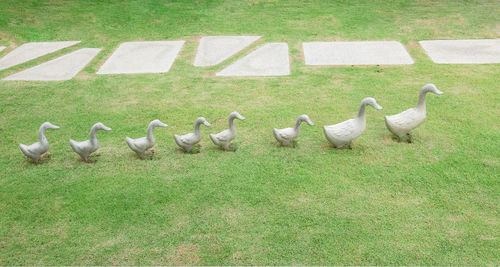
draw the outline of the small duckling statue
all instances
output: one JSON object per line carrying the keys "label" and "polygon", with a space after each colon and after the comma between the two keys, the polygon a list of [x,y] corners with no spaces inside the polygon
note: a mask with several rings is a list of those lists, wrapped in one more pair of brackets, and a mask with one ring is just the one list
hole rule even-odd
{"label": "small duckling statue", "polygon": [[[273,133],[276,140],[280,142],[282,146],[286,146],[293,142],[300,134],[300,126],[303,121],[312,126],[314,125],[314,124],[307,115],[303,114],[298,117],[296,121],[295,125],[293,128],[289,128],[279,129],[273,128]],[[295,147],[295,143],[293,146]]]}
{"label": "small duckling statue", "polygon": [[204,117],[200,117],[195,121],[194,128],[194,132],[190,133],[180,136],[176,134],[174,136],[175,141],[179,147],[183,148],[186,152],[190,152],[192,150],[193,146],[200,142],[201,138],[200,125],[202,124],[208,127],[212,126],[211,125]]}
{"label": "small duckling statue", "polygon": [[219,133],[215,134],[210,134],[210,137],[214,144],[219,146],[223,148],[226,152],[229,148],[231,142],[236,136],[236,128],[234,124],[234,119],[236,118],[240,120],[244,120],[246,119],[237,112],[235,111],[230,114],[228,118],[229,128]]}
{"label": "small duckling statue", "polygon": [[323,127],[325,136],[326,136],[327,140],[337,148],[341,148],[347,145],[351,149],[351,142],[362,134],[366,127],[366,123],[365,106],[369,105],[377,110],[381,110],[383,108],[377,104],[375,98],[367,97],[362,100],[359,108],[357,117],[337,124]]}
{"label": "small duckling statue", "polygon": [[[167,127],[168,125],[161,122],[161,121],[157,119],[152,121],[151,121],[148,127],[147,134],[147,136],[142,138],[132,139],[128,137],[126,137],[126,141],[129,147],[135,152],[136,152],[139,157],[142,158],[145,152],[150,149],[155,145],[155,139],[153,133],[154,128],[157,127]],[[152,153],[154,153],[153,150]]]}
{"label": "small duckling statue", "polygon": [[398,142],[401,142],[401,138],[406,135],[408,138],[408,142],[411,143],[411,136],[409,132],[417,127],[423,123],[426,117],[426,105],[425,100],[427,92],[431,92],[438,95],[442,95],[444,93],[436,88],[435,84],[427,84],[421,88],[419,95],[417,107],[411,108],[398,114],[390,116],[385,116],[385,123],[388,130],[399,138]]}
{"label": "small duckling statue", "polygon": [[49,122],[45,122],[40,126],[39,131],[39,142],[33,143],[34,144],[28,146],[23,144],[19,145],[20,149],[25,155],[33,160],[36,165],[40,159],[44,153],[45,154],[49,149],[49,145],[48,141],[45,136],[45,133],[47,129],[59,129],[60,127],[52,124]]}
{"label": "small duckling statue", "polygon": [[76,153],[80,155],[82,159],[86,162],[90,162],[88,160],[89,155],[94,152],[99,148],[98,141],[96,137],[96,133],[99,129],[100,130],[110,131],[111,129],[103,124],[99,122],[95,124],[91,127],[90,134],[90,139],[85,141],[79,142],[75,141],[71,139],[69,141],[72,148]]}

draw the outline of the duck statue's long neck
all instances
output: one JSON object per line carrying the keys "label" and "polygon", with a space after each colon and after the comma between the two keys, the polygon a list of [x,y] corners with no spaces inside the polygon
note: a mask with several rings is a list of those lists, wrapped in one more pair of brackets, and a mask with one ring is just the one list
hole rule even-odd
{"label": "duck statue's long neck", "polygon": [[201,136],[200,126],[203,122],[201,120],[197,120],[195,123],[194,128],[194,134],[199,137],[200,136]]}
{"label": "duck statue's long neck", "polygon": [[40,143],[44,144],[48,144],[48,142],[45,136],[45,133],[47,128],[43,125],[39,128],[39,139]]}
{"label": "duck statue's long neck", "polygon": [[97,130],[98,130],[96,126],[94,126],[91,128],[90,135],[90,142],[93,144],[98,144],[97,137],[96,139],[96,134]]}
{"label": "duck statue's long neck", "polygon": [[237,117],[234,115],[230,115],[228,119],[229,130],[234,134],[236,131],[236,126],[235,128],[234,119]]}
{"label": "duck statue's long neck", "polygon": [[426,108],[426,95],[428,91],[424,89],[422,89],[419,94],[418,103],[417,105],[417,109],[425,112]]}
{"label": "duck statue's long neck", "polygon": [[362,102],[361,103],[358,112],[358,116],[356,118],[357,121],[363,124],[366,124],[366,114],[365,110],[366,106],[366,103]]}
{"label": "duck statue's long neck", "polygon": [[152,122],[151,122],[148,127],[147,134],[147,139],[151,142],[155,142],[155,137],[154,139],[153,131],[155,127],[154,123]]}
{"label": "duck statue's long neck", "polygon": [[300,132],[300,126],[303,120],[303,119],[299,117],[296,121],[294,128],[295,131],[298,135]]}

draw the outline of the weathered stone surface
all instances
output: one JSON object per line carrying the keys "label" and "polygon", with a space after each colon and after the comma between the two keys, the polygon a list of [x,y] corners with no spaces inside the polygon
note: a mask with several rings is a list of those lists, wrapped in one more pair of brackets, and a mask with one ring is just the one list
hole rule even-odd
{"label": "weathered stone surface", "polygon": [[401,43],[394,41],[363,41],[359,42],[307,42],[303,43],[303,47],[306,65],[390,65],[413,64],[414,62]]}
{"label": "weathered stone surface", "polygon": [[204,67],[205,66],[213,66],[218,64],[231,57],[260,38],[260,36],[207,36],[201,38],[200,43],[198,47],[197,54],[194,62],[194,66]]}
{"label": "weathered stone surface", "polygon": [[122,43],[106,62],[102,65],[97,74],[123,74],[146,73],[163,73],[169,71],[181,49],[185,41],[150,41],[146,42],[130,42]]}
{"label": "weathered stone surface", "polygon": [[268,43],[259,48],[246,56],[238,60],[226,68],[216,74],[218,76],[271,76],[290,75],[290,65],[288,53],[288,47],[287,43]]}
{"label": "weathered stone surface", "polygon": [[435,63],[442,64],[477,64],[496,63],[500,63],[500,39],[478,39],[476,40],[435,40],[421,41],[419,42],[429,56]]}
{"label": "weathered stone surface", "polygon": [[51,81],[68,80],[74,77],[79,72],[100,52],[101,48],[83,48],[52,60],[14,74],[3,79],[4,80],[24,80]]}
{"label": "weathered stone surface", "polygon": [[56,51],[76,44],[81,41],[64,41],[62,42],[37,42],[27,43],[20,46],[9,53],[0,59],[0,70],[6,69],[13,66],[32,60],[39,57]]}

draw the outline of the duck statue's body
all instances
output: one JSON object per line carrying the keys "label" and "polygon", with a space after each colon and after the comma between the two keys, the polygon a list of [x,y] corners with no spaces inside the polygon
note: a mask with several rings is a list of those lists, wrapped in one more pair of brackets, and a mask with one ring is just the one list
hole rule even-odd
{"label": "duck statue's body", "polygon": [[147,135],[148,136],[135,139],[128,137],[125,139],[130,149],[137,153],[137,155],[141,158],[142,158],[145,152],[150,149],[155,145],[155,138],[153,134],[153,131],[155,127],[167,127],[168,125],[163,123],[159,120],[154,120],[150,122],[150,123],[147,130]]}
{"label": "duck statue's body", "polygon": [[200,142],[202,135],[201,137],[200,125],[202,124],[208,127],[212,126],[208,122],[204,117],[199,117],[195,122],[194,127],[194,131],[193,133],[189,133],[181,136],[176,134],[174,135],[174,139],[178,146],[185,150],[186,152],[190,152],[192,150],[193,146]]}
{"label": "duck statue's body", "polygon": [[72,148],[85,162],[88,162],[88,158],[90,154],[94,152],[99,148],[98,141],[96,137],[96,133],[99,129],[100,130],[110,131],[112,129],[99,122],[93,125],[90,131],[90,139],[85,141],[79,142],[75,141],[71,139],[69,141]]}
{"label": "duck statue's body", "polygon": [[350,147],[351,142],[362,134],[366,127],[366,117],[365,108],[367,104],[373,107],[377,110],[381,110],[383,108],[377,104],[374,98],[369,97],[362,100],[359,108],[357,117],[337,124],[323,127],[325,136],[329,142],[337,148],[341,148],[347,145]]}
{"label": "duck statue's body", "polygon": [[273,128],[273,134],[276,140],[280,142],[282,146],[286,146],[292,143],[296,138],[300,136],[300,126],[303,121],[312,126],[314,124],[307,115],[303,114],[304,115],[300,115],[297,119],[294,127],[279,129]]}
{"label": "duck statue's body", "polygon": [[228,120],[229,128],[219,133],[215,134],[210,134],[210,137],[214,144],[219,146],[223,148],[224,150],[228,150],[231,142],[236,136],[237,132],[236,133],[236,128],[234,124],[234,119],[236,118],[240,120],[244,120],[246,119],[237,112],[235,111],[229,115]]}
{"label": "duck statue's body", "polygon": [[[419,95],[417,107],[411,108],[398,114],[389,116],[385,116],[385,123],[389,131],[398,137],[401,142],[401,138],[407,135],[411,138],[409,132],[417,127],[423,123],[426,117],[426,105],[425,100],[427,92],[431,92],[439,95],[444,94],[433,84],[427,84],[421,88]],[[411,139],[408,140],[411,142]]]}
{"label": "duck statue's body", "polygon": [[39,131],[39,142],[34,143],[28,146],[23,144],[19,145],[20,150],[28,157],[32,159],[35,163],[39,163],[38,162],[44,153],[45,154],[49,149],[49,145],[48,141],[45,136],[45,133],[47,129],[59,129],[60,127],[52,124],[49,122],[45,122],[40,126]]}

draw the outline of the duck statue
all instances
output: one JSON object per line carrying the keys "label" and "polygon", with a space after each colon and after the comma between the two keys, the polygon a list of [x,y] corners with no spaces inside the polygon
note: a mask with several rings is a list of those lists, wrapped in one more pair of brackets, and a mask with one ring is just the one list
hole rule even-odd
{"label": "duck statue", "polygon": [[228,150],[231,142],[236,136],[236,128],[234,124],[234,119],[236,118],[240,120],[244,120],[246,119],[237,112],[235,111],[229,115],[228,119],[229,129],[227,129],[219,133],[215,134],[210,134],[210,137],[214,144],[219,146],[225,150]]}
{"label": "duck statue", "polygon": [[375,99],[370,97],[367,97],[362,100],[359,108],[357,117],[337,124],[323,127],[325,136],[326,136],[327,140],[337,148],[341,148],[347,145],[351,149],[351,142],[362,134],[366,127],[366,118],[365,109],[366,105],[370,105],[377,110],[381,110],[383,108],[379,105],[378,105]]}
{"label": "duck statue", "polygon": [[89,155],[94,152],[99,148],[98,141],[96,137],[96,133],[99,129],[100,130],[110,131],[111,129],[103,124],[99,122],[95,124],[91,127],[90,134],[90,139],[85,141],[79,142],[75,141],[71,139],[69,141],[72,148],[85,162],[89,162],[88,159]]}
{"label": "duck statue", "polygon": [[276,140],[280,142],[282,146],[286,146],[292,143],[300,134],[300,126],[303,121],[312,126],[314,124],[307,115],[303,114],[304,115],[300,115],[297,119],[294,127],[279,129],[273,128],[273,133]]}
{"label": "duck statue", "polygon": [[427,92],[431,92],[438,95],[442,95],[444,93],[436,88],[435,84],[427,84],[421,88],[419,95],[417,107],[411,108],[398,114],[389,116],[385,116],[385,124],[389,131],[398,137],[400,142],[402,137],[408,136],[408,142],[412,143],[411,142],[411,136],[409,132],[417,127],[423,123],[426,117],[426,105],[425,100]]}
{"label": "duck statue", "polygon": [[[125,139],[130,149],[137,153],[137,155],[141,158],[142,158],[145,152],[150,149],[155,145],[155,138],[153,134],[153,131],[155,127],[167,127],[168,125],[161,122],[161,121],[157,119],[152,121],[151,121],[148,127],[147,131],[147,135],[148,136],[135,139],[128,137]],[[152,150],[151,151],[153,156],[154,151]]]}
{"label": "duck statue", "polygon": [[49,145],[48,141],[45,136],[45,133],[47,129],[59,129],[60,127],[52,124],[49,122],[45,122],[40,126],[39,131],[39,142],[34,143],[28,146],[23,144],[19,145],[20,149],[25,155],[33,160],[35,164],[39,161],[43,154],[45,154],[49,149]]}
{"label": "duck statue", "polygon": [[194,132],[179,136],[179,135],[175,134],[174,137],[175,141],[179,147],[180,147],[186,151],[186,152],[190,152],[192,150],[193,146],[200,142],[202,135],[201,137],[200,125],[202,124],[208,127],[212,126],[211,125],[204,117],[200,117],[195,121],[194,128]]}

